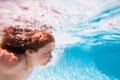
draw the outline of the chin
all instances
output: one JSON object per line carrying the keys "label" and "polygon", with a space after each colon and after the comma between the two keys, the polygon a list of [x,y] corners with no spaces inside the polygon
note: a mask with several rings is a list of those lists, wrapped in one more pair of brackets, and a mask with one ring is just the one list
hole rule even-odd
{"label": "chin", "polygon": [[45,62],[45,63],[39,65],[43,66],[46,66],[49,62]]}
{"label": "chin", "polygon": [[44,64],[45,65],[46,65],[51,61],[49,61]]}

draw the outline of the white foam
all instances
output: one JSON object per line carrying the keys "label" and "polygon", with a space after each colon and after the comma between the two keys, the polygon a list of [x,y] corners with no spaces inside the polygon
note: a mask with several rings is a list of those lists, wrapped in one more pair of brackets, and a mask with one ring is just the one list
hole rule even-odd
{"label": "white foam", "polygon": [[57,44],[65,45],[70,44],[74,44],[78,42],[82,42],[82,40],[78,37],[73,36],[72,34],[68,34],[67,32],[63,31],[55,31],[54,34],[56,41]]}

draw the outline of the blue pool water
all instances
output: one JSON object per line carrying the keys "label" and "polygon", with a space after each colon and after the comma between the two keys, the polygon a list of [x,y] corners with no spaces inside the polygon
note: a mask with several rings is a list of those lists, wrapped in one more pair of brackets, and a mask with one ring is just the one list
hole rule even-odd
{"label": "blue pool water", "polygon": [[[97,12],[91,8],[91,10],[88,9],[88,13],[91,11],[95,11],[90,13],[94,15],[87,15],[81,20],[75,23],[67,22],[69,23],[63,23],[65,26],[62,32],[61,30],[56,31],[58,37],[59,36],[60,38],[56,40],[58,40],[62,39],[63,41],[64,42],[61,41],[62,46],[59,48],[63,48],[63,52],[61,52],[60,59],[56,62],[54,66],[51,66],[47,68],[38,70],[38,68],[36,68],[35,75],[31,79],[33,80],[35,77],[39,79],[46,80],[120,80],[120,33],[120,23],[119,25],[120,17],[120,4],[116,2],[119,2],[119,0],[113,1],[115,0],[109,0],[103,1],[101,0],[101,2],[99,6],[100,10]],[[67,16],[66,20],[72,19],[74,17],[79,16],[81,15],[76,14],[72,13],[74,14],[66,14]],[[94,6],[97,1],[92,3],[87,3],[92,5],[93,4],[93,7],[97,7],[98,6]],[[74,1],[73,3],[77,5],[78,7],[82,7],[78,3]],[[70,34],[66,36],[66,37],[70,35],[70,38],[65,38],[64,35],[64,34]],[[68,39],[65,43],[64,40],[66,39]],[[71,4],[72,0],[68,3]],[[91,2],[93,1],[91,0],[90,0]],[[82,0],[81,3],[82,5]],[[90,6],[85,6],[88,7]],[[68,44],[67,42],[68,40]]]}
{"label": "blue pool water", "polygon": [[[55,37],[56,41],[56,47],[54,51],[53,52],[53,59],[48,65],[44,67],[38,66],[35,67],[32,73],[29,77],[28,80],[120,80],[120,27],[120,0],[60,0],[62,1],[56,0],[30,0],[27,2],[23,1],[23,0],[11,0],[12,1],[4,4],[11,7],[9,7],[3,6],[5,5],[0,4],[1,8],[0,7],[1,13],[1,19],[0,20],[5,23],[2,25],[2,26],[7,25],[12,23],[13,25],[13,21],[11,21],[11,18],[6,21],[10,22],[5,24],[6,16],[9,17],[12,15],[16,14],[17,15],[12,17],[13,20],[17,16],[22,15],[23,17],[21,18],[24,22],[24,16],[25,15],[27,15],[27,17],[25,16],[25,18],[30,20],[29,17],[33,17],[39,20],[41,25],[42,24],[47,23],[51,25],[56,29],[52,32]],[[17,3],[17,1],[23,6],[27,5],[27,7],[33,6],[26,12],[25,10],[20,9],[15,5],[11,3]],[[40,5],[44,8],[42,9],[38,7],[38,2],[42,2],[44,4]],[[39,16],[43,13],[47,15],[46,16],[42,18]],[[25,25],[20,23],[15,23],[14,25],[18,24]],[[7,14],[3,17],[2,15],[3,13]],[[8,9],[12,7],[16,6],[10,10]],[[12,12],[14,11],[18,10],[17,11],[16,13]],[[31,6],[31,3],[35,3],[33,4]],[[50,7],[51,8],[46,8],[46,7]],[[5,11],[2,9],[6,9]],[[8,12],[11,11],[11,13]],[[47,6],[42,6],[45,5]],[[38,28],[40,27],[35,27]]]}

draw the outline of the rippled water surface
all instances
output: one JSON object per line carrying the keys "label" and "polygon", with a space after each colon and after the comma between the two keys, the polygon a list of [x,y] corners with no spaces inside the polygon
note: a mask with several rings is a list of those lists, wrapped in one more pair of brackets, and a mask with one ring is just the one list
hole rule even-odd
{"label": "rippled water surface", "polygon": [[51,26],[55,29],[53,30],[52,30],[56,40],[56,47],[54,51],[53,52],[53,60],[45,67],[36,66],[32,73],[28,79],[29,80],[120,80],[120,26],[120,0],[25,0],[0,0],[0,28],[4,28],[3,27],[12,25],[13,26],[17,26],[26,27],[34,29],[40,29],[40,26],[46,24],[47,26]]}

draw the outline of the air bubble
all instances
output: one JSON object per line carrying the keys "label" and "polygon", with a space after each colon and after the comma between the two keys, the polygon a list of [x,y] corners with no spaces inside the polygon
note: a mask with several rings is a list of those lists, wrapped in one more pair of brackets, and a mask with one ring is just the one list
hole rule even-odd
{"label": "air bubble", "polygon": [[21,44],[21,46],[24,46],[24,44]]}

